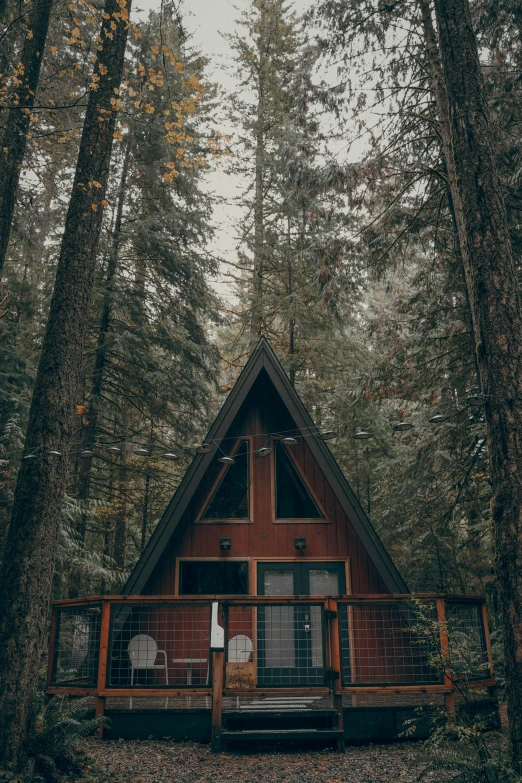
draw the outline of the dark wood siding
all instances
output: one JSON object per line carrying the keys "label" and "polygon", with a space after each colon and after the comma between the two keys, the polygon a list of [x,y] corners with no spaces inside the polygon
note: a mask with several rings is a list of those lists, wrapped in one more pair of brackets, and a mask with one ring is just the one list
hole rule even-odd
{"label": "dark wood siding", "polygon": [[[297,556],[293,539],[298,535],[306,538],[307,546],[302,555],[303,559],[320,559],[329,558],[350,559],[352,593],[388,593],[387,589],[357,536],[351,524],[303,438],[292,452],[302,472],[327,515],[329,522],[287,523],[273,523],[272,483],[273,456],[252,460],[253,475],[251,481],[253,518],[251,522],[219,523],[194,523],[222,467],[217,460],[217,454],[193,498],[177,530],[159,560],[143,592],[150,595],[175,595],[176,558],[193,557],[293,558]],[[266,374],[261,373],[240,410],[221,447],[226,453],[238,436],[253,436],[252,449],[257,449],[265,445],[268,435],[293,430],[295,424]],[[222,536],[230,536],[233,546],[228,554],[221,553],[219,541]]]}

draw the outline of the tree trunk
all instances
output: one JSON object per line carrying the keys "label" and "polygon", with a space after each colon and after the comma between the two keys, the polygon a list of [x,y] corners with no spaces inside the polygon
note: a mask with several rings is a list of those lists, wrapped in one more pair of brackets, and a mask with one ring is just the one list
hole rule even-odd
{"label": "tree trunk", "polygon": [[471,310],[481,384],[486,398],[486,415],[492,486],[492,516],[496,553],[496,568],[500,595],[504,640],[509,727],[514,766],[522,765],[522,584],[520,578],[522,571],[522,310],[502,191],[497,169],[488,109],[468,0],[435,0],[441,59],[447,100],[452,161],[455,173],[450,182]]}
{"label": "tree trunk", "polygon": [[[88,424],[84,428],[82,434],[82,444],[84,449],[92,449],[95,444],[98,418],[101,406],[101,394],[106,358],[107,339],[110,323],[110,318],[113,299],[113,288],[118,262],[118,254],[121,241],[121,233],[127,181],[130,164],[131,140],[129,135],[124,157],[120,181],[117,209],[111,246],[107,266],[105,283],[95,359],[95,364],[92,378],[87,415]],[[88,499],[90,495],[90,483],[92,463],[92,457],[88,456],[80,459],[78,479],[78,498],[82,500]],[[82,540],[85,534],[81,530]]]}
{"label": "tree trunk", "polygon": [[[116,115],[113,103],[121,82],[128,27],[127,16],[131,0],[122,8],[124,0],[107,0],[101,32],[102,47],[94,69],[94,81],[98,87],[89,94],[73,187],[64,229],[54,292],[31,404],[26,439],[27,448],[38,453],[39,459],[21,461],[0,584],[0,604],[2,611],[0,630],[0,724],[5,728],[0,734],[0,761],[11,762],[18,766],[23,762],[28,715],[37,680],[47,624],[47,618],[60,524],[60,515],[80,377],[89,301],[93,286],[96,256],[110,161]],[[60,452],[60,457],[48,454],[49,448]]]}
{"label": "tree trunk", "polygon": [[31,110],[34,104],[53,3],[49,0],[33,0],[32,10],[27,13],[27,32],[20,58],[21,72],[19,78],[22,82],[12,97],[12,105],[8,112],[3,136],[0,145],[0,281],[7,251],[21,169],[26,147]]}

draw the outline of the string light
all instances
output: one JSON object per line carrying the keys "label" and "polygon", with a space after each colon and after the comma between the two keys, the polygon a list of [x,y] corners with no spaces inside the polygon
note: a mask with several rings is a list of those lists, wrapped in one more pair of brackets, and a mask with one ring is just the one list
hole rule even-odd
{"label": "string light", "polygon": [[234,463],[236,462],[234,458],[230,456],[225,455],[218,458],[218,462],[228,465],[236,464]]}
{"label": "string light", "polygon": [[149,456],[150,452],[148,448],[142,445],[133,449],[133,451],[134,455],[139,456]]}
{"label": "string light", "polygon": [[89,449],[84,449],[84,450],[80,452],[80,456],[83,457],[91,457],[95,456],[95,452],[93,450]]}
{"label": "string light", "polygon": [[270,447],[264,446],[254,452],[254,456],[260,458],[267,456],[273,451]]}
{"label": "string light", "polygon": [[180,458],[178,454],[171,452],[167,452],[163,454],[162,453],[162,458],[166,460],[172,461],[177,460]]}
{"label": "string light", "polygon": [[332,430],[327,430],[319,433],[319,438],[325,441],[333,439],[337,437],[337,432],[336,432]]}
{"label": "string light", "polygon": [[442,423],[448,420],[448,416],[439,412],[436,412],[433,416],[428,419],[428,422],[434,424]]}
{"label": "string light", "polygon": [[212,452],[214,448],[213,444],[210,442],[205,442],[200,445],[196,446],[195,449],[197,453],[204,454]]}
{"label": "string light", "polygon": [[297,439],[293,437],[287,436],[282,439],[282,443],[283,443],[288,446],[294,446],[298,444],[298,440]]}
{"label": "string light", "polygon": [[63,454],[59,451],[55,450],[48,450],[47,453],[48,455],[53,456],[61,457],[62,455]]}
{"label": "string light", "polygon": [[408,431],[414,428],[414,424],[410,422],[406,422],[405,421],[395,424],[393,428],[395,432],[399,432]]}
{"label": "string light", "polygon": [[358,440],[363,440],[368,439],[373,437],[371,432],[370,431],[363,428],[358,428],[353,437]]}

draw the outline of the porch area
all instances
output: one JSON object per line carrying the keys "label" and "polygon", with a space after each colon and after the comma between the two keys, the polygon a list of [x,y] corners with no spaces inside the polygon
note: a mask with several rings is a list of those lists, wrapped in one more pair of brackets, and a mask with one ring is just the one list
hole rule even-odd
{"label": "porch area", "polygon": [[155,734],[210,740],[215,751],[246,741],[294,740],[329,741],[342,751],[346,739],[376,739],[364,722],[389,712],[395,715],[388,740],[397,737],[397,714],[421,706],[445,706],[450,721],[466,694],[475,693],[477,705],[495,705],[495,683],[485,601],[476,597],[431,595],[359,595],[299,597],[271,596],[223,596],[215,597],[117,596],[59,601],[53,605],[47,693],[92,697],[97,713],[110,715],[117,732],[133,736]]}

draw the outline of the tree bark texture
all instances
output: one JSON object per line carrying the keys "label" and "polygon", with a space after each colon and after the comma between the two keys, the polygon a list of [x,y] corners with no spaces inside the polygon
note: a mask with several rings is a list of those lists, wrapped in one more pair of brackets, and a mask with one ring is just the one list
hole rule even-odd
{"label": "tree bark texture", "polygon": [[31,9],[27,11],[26,36],[20,58],[19,78],[21,82],[12,96],[12,104],[8,111],[4,132],[0,145],[0,281],[7,252],[21,169],[25,152],[30,121],[31,109],[34,104],[36,93],[53,4],[51,0],[32,0],[33,4]]}
{"label": "tree bark texture", "polygon": [[[129,0],[106,0],[98,58],[94,68],[93,84],[98,85],[89,95],[73,187],[65,224],[54,290],[30,410],[25,449],[37,452],[38,459],[23,460],[19,473],[0,583],[0,726],[0,760],[20,765],[23,761],[28,712],[35,688],[46,631],[50,596],[60,525],[60,515],[80,377],[88,307],[94,281],[95,264],[114,133],[117,106],[114,102],[121,82],[128,27]],[[61,456],[47,454],[50,449],[60,452]]]}
{"label": "tree bark texture", "polygon": [[[123,216],[127,181],[130,165],[131,143],[130,137],[127,142],[122,168],[114,228],[107,266],[105,284],[95,358],[95,364],[92,377],[87,414],[87,423],[82,432],[82,447],[88,451],[94,447],[96,439],[98,419],[102,402],[101,395],[106,359],[107,343],[114,292],[114,284],[118,263],[118,256],[121,240]],[[78,478],[78,499],[87,500],[90,496],[90,486],[92,463],[92,456],[87,456],[80,459]],[[85,532],[81,532],[83,541]]]}
{"label": "tree bark texture", "polygon": [[522,765],[522,359],[522,310],[502,191],[497,169],[488,109],[468,0],[435,0],[440,50],[448,108],[451,150],[456,175],[450,182],[471,310],[481,384],[486,398],[486,415],[492,486],[492,521],[495,539],[496,563],[503,626],[509,726],[514,766]]}

